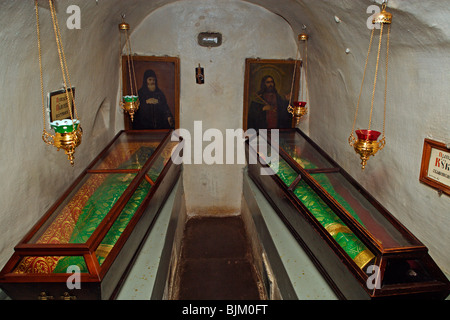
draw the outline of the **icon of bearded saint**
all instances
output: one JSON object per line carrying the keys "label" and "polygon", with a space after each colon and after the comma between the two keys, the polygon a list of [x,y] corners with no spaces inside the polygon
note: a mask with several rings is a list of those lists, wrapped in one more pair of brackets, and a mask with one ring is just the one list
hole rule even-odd
{"label": "icon of bearded saint", "polygon": [[252,128],[256,130],[261,129],[284,128],[291,128],[291,119],[289,113],[287,112],[287,108],[289,101],[280,95],[277,91],[275,82],[273,76],[267,75],[261,79],[260,89],[253,97],[249,108],[248,121],[248,128]]}
{"label": "icon of bearded saint", "polygon": [[139,130],[146,129],[165,129],[174,128],[173,116],[170,110],[164,93],[159,88],[156,73],[152,70],[148,70],[144,73],[142,87],[138,90],[138,94],[140,102],[140,108],[136,113],[134,122],[133,123],[133,129]]}

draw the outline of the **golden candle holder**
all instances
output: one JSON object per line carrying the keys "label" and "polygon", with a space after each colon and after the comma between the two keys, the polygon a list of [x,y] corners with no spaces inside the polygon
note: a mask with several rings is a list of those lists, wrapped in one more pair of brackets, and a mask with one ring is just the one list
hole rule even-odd
{"label": "golden candle holder", "polygon": [[[375,32],[377,28],[374,26],[371,33],[366,61],[359,95],[354,120],[352,130],[348,142],[360,156],[362,168],[364,170],[369,158],[374,155],[385,146],[385,131],[386,115],[387,93],[387,82],[389,47],[390,33],[390,29],[392,21],[392,14],[387,12],[386,11],[386,1],[382,5],[382,10],[372,21],[373,24],[380,24],[380,32],[375,69],[369,120],[368,129],[366,130],[356,130],[356,132],[358,139],[355,138],[353,134],[355,127],[362,94],[363,90],[364,80],[366,73]],[[380,63],[381,50],[382,46],[383,32],[387,26],[386,54],[385,63],[384,105],[383,126],[382,138],[378,141],[378,137],[382,134],[379,132],[374,130],[370,130],[372,121],[377,80]]]}
{"label": "golden candle holder", "polygon": [[50,115],[50,126],[55,132],[54,136],[47,132],[46,127],[46,121],[47,117],[46,113],[44,90],[42,57],[39,16],[38,1],[35,1],[36,23],[38,45],[39,63],[41,90],[42,105],[43,125],[43,130],[42,139],[46,144],[55,146],[57,150],[64,149],[72,166],[74,165],[74,157],[75,149],[80,145],[82,137],[82,131],[76,109],[73,91],[67,88],[73,88],[71,84],[65,55],[64,51],[55,7],[53,1],[49,0],[49,4],[52,20],[53,27],[55,34],[57,48],[61,70],[63,74],[64,88],[70,119],[54,120]]}
{"label": "golden candle holder", "polygon": [[370,157],[370,156],[374,156],[377,152],[383,148],[385,144],[385,140],[384,138],[377,142],[377,140],[381,133],[379,131],[371,130],[356,130],[356,132],[358,139],[354,139],[353,132],[349,138],[350,145],[354,148],[355,152],[360,155],[361,161],[362,170],[364,170]]}
{"label": "golden candle holder", "polygon": [[138,96],[125,96],[123,100],[120,104],[122,109],[127,113],[128,113],[131,119],[131,121],[134,121],[134,116],[135,114],[138,110],[140,106],[140,102],[139,101]]}
{"label": "golden candle holder", "polygon": [[287,110],[293,117],[292,122],[292,126],[295,127],[298,125],[302,117],[307,114],[306,102],[302,101],[296,101],[292,104],[294,104],[294,106],[289,105],[287,109]]}
{"label": "golden candle holder", "polygon": [[82,130],[78,123],[81,123],[77,120],[63,120],[61,121],[55,121],[50,123],[51,127],[55,130],[55,135],[50,135],[48,132],[44,131],[42,138],[46,144],[52,145],[56,147],[58,151],[63,148],[72,166],[74,165],[74,157],[75,149],[81,144],[82,136]]}

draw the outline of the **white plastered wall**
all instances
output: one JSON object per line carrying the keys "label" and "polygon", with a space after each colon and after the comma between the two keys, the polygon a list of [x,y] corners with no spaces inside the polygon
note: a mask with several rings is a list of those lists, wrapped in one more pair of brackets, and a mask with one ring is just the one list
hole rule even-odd
{"label": "white plastered wall", "polygon": [[[386,147],[368,161],[368,167],[362,172],[359,158],[348,143],[353,121],[369,43],[370,31],[365,24],[372,13],[367,13],[367,8],[382,1],[320,1],[303,21],[310,29],[309,51],[311,108],[310,113],[310,136],[420,240],[428,247],[431,255],[448,276],[450,272],[450,197],[438,195],[437,191],[419,182],[419,177],[424,139],[429,138],[446,143],[450,143],[450,41],[449,24],[450,10],[447,1],[416,1],[390,0],[388,10],[394,15],[391,30],[388,79],[386,127]],[[362,129],[367,126],[369,113],[378,35],[377,31],[366,78],[356,126]],[[381,70],[377,86],[378,93],[374,107],[374,129],[382,130],[384,74]],[[305,8],[314,1],[305,1]],[[340,18],[340,23],[336,22],[335,17]]]}
{"label": "white plastered wall", "polygon": [[[71,166],[63,150],[57,151],[55,147],[46,145],[41,138],[43,130],[43,119],[37,45],[35,8],[33,1],[1,1],[0,6],[0,18],[2,22],[0,56],[1,75],[0,80],[0,173],[1,181],[0,204],[0,265],[3,266],[12,253],[14,247],[25,234],[63,193],[81,172],[115,135],[114,120],[114,112],[117,87],[118,71],[116,66],[118,54],[111,55],[106,53],[111,51],[118,52],[116,37],[113,42],[105,36],[103,27],[109,28],[108,24],[102,24],[103,15],[97,15],[92,10],[92,3],[83,2],[57,1],[58,17],[71,83],[75,87],[76,105],[83,130],[82,142],[75,152],[75,166]],[[45,101],[49,92],[62,89],[63,81],[52,24],[48,4],[39,7]],[[81,30],[69,30],[66,26],[66,8],[71,4],[78,4],[82,13],[92,12],[91,19],[82,20]]]}
{"label": "white plastered wall", "polygon": [[[194,136],[194,121],[201,121],[202,133],[211,128],[219,129],[226,143],[226,129],[241,129],[243,120],[243,106],[245,58],[280,59],[296,58],[297,46],[294,33],[288,23],[280,17],[261,7],[240,1],[207,1],[191,0],[177,2],[161,7],[145,18],[142,22],[132,33],[131,41],[136,54],[150,56],[168,55],[180,58],[180,101],[180,127],[189,131],[193,140],[203,139],[199,135]],[[234,214],[240,211],[242,187],[243,164],[226,165],[223,157],[223,164],[189,164],[185,164],[183,174],[186,197],[187,209],[190,214]],[[221,47],[213,48],[200,47],[197,42],[198,32],[221,32],[223,38]],[[205,70],[205,83],[201,85],[195,83],[195,69],[200,64]],[[203,142],[204,149],[211,142]]]}

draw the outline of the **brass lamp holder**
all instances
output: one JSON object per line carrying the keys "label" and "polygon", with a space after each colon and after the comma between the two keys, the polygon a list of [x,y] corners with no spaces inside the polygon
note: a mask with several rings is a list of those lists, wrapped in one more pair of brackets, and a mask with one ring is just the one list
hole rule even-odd
{"label": "brass lamp holder", "polygon": [[[132,55],[131,42],[128,31],[130,30],[130,25],[124,21],[126,15],[122,15],[122,22],[118,25],[119,31],[119,48],[121,51],[122,39],[122,33],[125,33],[125,43],[127,51],[127,55],[128,73],[130,84],[131,90],[131,94],[125,96],[121,99],[120,104],[121,109],[129,115],[132,122],[134,121],[134,117],[140,106],[139,98],[137,94],[137,86],[134,67],[134,63],[132,59]],[[122,53],[120,52],[119,59],[120,64],[122,60]]]}
{"label": "brass lamp holder", "polygon": [[[355,116],[351,133],[348,139],[350,145],[360,157],[362,170],[366,169],[367,162],[370,157],[375,155],[379,151],[384,148],[386,143],[385,136],[386,108],[387,86],[388,57],[389,51],[390,26],[392,22],[392,14],[386,12],[386,3],[383,3],[381,12],[373,19],[372,23],[374,24],[378,23],[381,25],[380,32],[374,82],[373,87],[370,113],[368,129],[364,130],[358,130],[354,131],[362,92],[366,72],[374,34],[375,28],[372,29],[367,57],[364,69],[364,73],[358,100]],[[375,92],[378,72],[382,40],[383,30],[386,24],[388,28],[387,37],[387,41],[385,75],[384,104],[383,132],[371,130],[371,126],[374,102]],[[355,131],[357,138],[353,135]],[[381,134],[381,138],[379,141],[378,138]]]}
{"label": "brass lamp holder", "polygon": [[140,106],[140,102],[138,96],[124,96],[122,101],[120,103],[121,109],[125,111],[125,112],[129,114],[131,121],[134,121],[134,116],[135,114],[138,110]]}
{"label": "brass lamp holder", "polygon": [[352,134],[349,139],[349,144],[353,147],[355,151],[360,157],[362,170],[364,170],[370,157],[375,155],[379,151],[384,148],[385,144],[385,140],[384,136],[380,141],[377,141],[378,136],[381,134],[379,131],[371,130],[355,130],[358,138],[356,140]]}
{"label": "brass lamp holder", "polygon": [[300,101],[296,101],[292,104],[294,104],[294,106],[288,105],[287,110],[292,116],[293,117],[292,122],[292,126],[295,127],[299,124],[302,117],[306,115],[308,111],[306,106],[306,102]]}
{"label": "brass lamp holder", "polygon": [[55,146],[57,150],[64,149],[72,166],[74,165],[74,157],[75,149],[80,145],[82,138],[82,130],[72,94],[74,94],[67,88],[72,88],[71,84],[65,55],[62,43],[61,35],[54,5],[53,0],[49,0],[49,4],[59,57],[62,74],[64,82],[65,94],[67,101],[70,119],[57,120],[50,122],[50,127],[56,132],[52,136],[46,129],[46,116],[43,79],[43,73],[39,17],[38,0],[35,0],[35,6],[37,26],[38,51],[39,55],[40,78],[41,86],[42,109],[43,119],[43,130],[42,139],[46,144]]}
{"label": "brass lamp holder", "polygon": [[75,149],[80,145],[82,138],[82,130],[78,120],[64,120],[60,121],[55,121],[49,124],[55,131],[54,135],[49,134],[48,132],[44,130],[42,138],[46,144],[55,146],[58,150],[63,149],[68,157],[71,165],[74,165],[74,157]]}
{"label": "brass lamp holder", "polygon": [[[307,41],[309,37],[306,33],[302,33],[298,35],[298,42],[305,42],[303,47],[302,58],[304,59],[303,64],[304,71],[305,77],[305,88],[302,88],[301,93],[301,98],[300,96],[301,101],[295,101],[291,104],[288,105],[287,110],[292,116],[292,127],[294,128],[298,126],[302,118],[308,113],[308,109],[306,106],[307,102],[303,100],[303,95],[306,90],[305,96],[305,100],[308,99],[307,80]],[[292,94],[295,75],[295,68],[294,73],[292,81],[291,94],[292,97]],[[298,47],[297,56],[298,58],[300,51],[300,45]]]}

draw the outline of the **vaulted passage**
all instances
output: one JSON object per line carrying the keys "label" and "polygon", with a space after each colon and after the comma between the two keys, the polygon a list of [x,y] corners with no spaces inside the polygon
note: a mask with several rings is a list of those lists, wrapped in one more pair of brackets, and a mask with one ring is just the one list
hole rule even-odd
{"label": "vaulted passage", "polygon": [[[80,299],[294,299],[379,298],[378,293],[367,287],[369,274],[359,267],[362,247],[346,246],[346,235],[357,236],[375,256],[376,266],[389,274],[383,296],[418,292],[412,278],[431,279],[420,275],[430,264],[411,255],[412,246],[435,262],[446,286],[450,277],[450,206],[448,172],[450,145],[450,54],[450,1],[389,0],[108,0],[94,1],[52,0],[20,1],[4,0],[0,2],[1,39],[0,54],[0,101],[1,155],[0,230],[0,270],[7,270],[5,278],[0,271],[0,299],[11,298],[66,297],[65,292]],[[173,117],[163,117],[161,122],[174,122],[187,144],[191,137],[192,150],[182,149],[187,161],[180,167],[158,166],[160,182],[134,167],[139,162],[128,159],[141,139],[122,141],[130,146],[113,150],[110,160],[119,161],[116,167],[87,169],[121,131],[137,132],[121,107],[128,92],[127,81],[132,84],[128,56],[136,62],[135,89],[159,86],[165,97],[141,99],[141,111],[166,100]],[[293,125],[333,160],[333,165],[311,162],[315,166],[303,168],[310,153],[303,140],[293,139],[291,147],[283,149],[287,171],[261,178],[259,163],[252,168],[236,157],[237,145],[230,146],[226,133],[244,131],[250,114],[258,114],[258,119],[275,125],[281,118],[269,104],[279,100],[272,92],[261,99],[259,92],[265,75],[279,95],[307,108],[306,114]],[[81,129],[69,141],[78,142],[73,167],[62,150],[47,145],[55,109],[59,111],[62,85],[74,88],[73,108]],[[78,214],[100,204],[105,218],[86,246],[61,243],[54,247],[55,237],[45,237],[52,253],[42,251],[45,244],[32,242],[57,225],[70,240]],[[363,171],[351,135],[353,122],[356,130],[368,128],[387,132],[382,148]],[[53,272],[54,261],[63,259],[62,247],[69,258],[77,254],[90,274],[82,274],[82,290],[68,288],[65,276]],[[129,198],[142,206],[126,206],[130,229],[114,228],[126,236],[104,240],[113,219],[123,217],[119,211]],[[385,43],[388,32],[374,28],[371,22],[384,5],[393,18],[388,53]],[[129,24],[130,49],[124,42],[125,32],[117,27],[122,22]],[[246,179],[251,180],[256,200],[250,199],[244,188]],[[397,242],[407,250],[400,261],[386,261],[400,251]],[[18,272],[25,264],[33,291]],[[149,192],[150,205],[131,189]],[[433,166],[438,167],[439,176],[421,176]],[[177,182],[184,201],[179,201],[171,187]],[[107,192],[116,203],[109,208],[102,200]],[[62,55],[55,41],[56,24],[60,31]],[[61,75],[62,62],[67,62],[67,83]],[[378,41],[382,38],[379,63],[376,68]],[[390,215],[371,216],[380,207]],[[277,110],[287,113],[289,105],[280,103]],[[335,287],[345,288],[350,295],[338,294]],[[62,118],[72,109],[68,106],[58,113]],[[50,266],[44,275],[42,255]],[[407,240],[411,234],[425,246]],[[47,278],[57,276],[44,286],[41,276]],[[280,65],[295,62],[292,71]],[[197,81],[197,70],[203,70],[202,81]],[[12,286],[11,292],[1,286],[2,281]],[[358,187],[350,195],[348,182]],[[373,199],[366,207],[365,193]],[[48,211],[48,224],[40,224]],[[95,184],[99,190],[97,198],[93,197]],[[156,77],[144,77],[150,69]],[[176,199],[164,203],[167,194]],[[357,149],[364,152],[363,138]],[[90,206],[77,205],[80,198]],[[372,84],[377,70],[376,91]],[[307,48],[301,36],[307,34]],[[331,224],[339,219],[346,225]],[[370,38],[373,43],[368,57]],[[355,199],[362,203],[354,208]]]}

